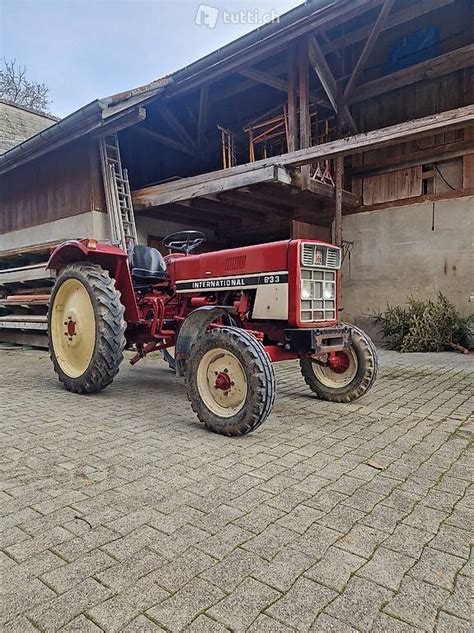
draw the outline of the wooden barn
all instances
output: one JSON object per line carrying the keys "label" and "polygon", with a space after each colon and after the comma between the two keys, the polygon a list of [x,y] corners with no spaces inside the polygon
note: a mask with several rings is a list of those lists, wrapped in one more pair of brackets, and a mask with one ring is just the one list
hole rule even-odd
{"label": "wooden barn", "polygon": [[409,295],[430,296],[442,290],[464,314],[470,311],[469,297],[473,290],[474,144],[473,2],[466,0],[310,0],[288,13],[179,71],[141,87],[95,101],[0,155],[0,340],[38,343],[44,329],[49,290],[53,281],[43,267],[51,246],[67,238],[120,239],[116,217],[124,218],[123,236],[127,242],[130,231],[141,243],[160,247],[163,236],[181,228],[196,228],[206,232],[210,249],[295,237],[333,240],[344,248],[342,305],[345,319],[358,322],[387,303],[404,303]]}

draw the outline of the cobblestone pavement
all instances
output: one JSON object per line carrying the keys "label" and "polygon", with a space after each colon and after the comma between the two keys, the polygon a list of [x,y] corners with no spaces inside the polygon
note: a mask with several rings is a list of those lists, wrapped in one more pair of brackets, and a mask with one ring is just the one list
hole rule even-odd
{"label": "cobblestone pavement", "polygon": [[132,369],[126,362],[112,387],[92,397],[66,393],[55,379],[46,352],[0,350],[2,365],[0,396],[6,478],[2,495],[3,631],[234,631],[269,632],[292,631],[468,631],[470,606],[469,554],[470,528],[468,490],[471,474],[468,462],[468,418],[472,410],[472,358],[453,353],[401,355],[382,351],[380,378],[368,396],[353,404],[341,405],[319,402],[307,390],[294,364],[286,363],[278,368],[279,392],[274,412],[262,427],[245,438],[231,439],[209,433],[197,423],[185,398],[183,387],[159,359],[146,361]]}

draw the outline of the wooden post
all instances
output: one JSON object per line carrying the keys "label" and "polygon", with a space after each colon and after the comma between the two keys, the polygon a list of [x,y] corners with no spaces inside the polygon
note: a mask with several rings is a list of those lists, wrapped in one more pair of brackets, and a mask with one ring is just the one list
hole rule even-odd
{"label": "wooden post", "polygon": [[342,246],[342,211],[343,189],[344,163],[344,158],[341,156],[337,156],[335,160],[335,207],[334,230],[334,237],[336,245],[340,247]]}
{"label": "wooden post", "polygon": [[[299,148],[303,149],[311,146],[311,131],[309,101],[309,78],[308,74],[309,68],[308,45],[308,40],[304,39],[299,46],[299,96],[300,118],[300,139]],[[303,182],[303,186],[307,186],[310,175],[310,165],[305,165],[301,167],[301,173]]]}
{"label": "wooden post", "polygon": [[298,147],[298,132],[297,109],[297,50],[295,45],[291,45],[288,50],[288,152],[295,151]]}

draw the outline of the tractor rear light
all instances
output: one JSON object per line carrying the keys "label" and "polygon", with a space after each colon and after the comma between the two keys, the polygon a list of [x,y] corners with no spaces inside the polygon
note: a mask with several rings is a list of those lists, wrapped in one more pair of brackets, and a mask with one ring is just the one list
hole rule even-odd
{"label": "tractor rear light", "polygon": [[92,249],[96,249],[97,247],[97,240],[93,239],[89,239],[87,242],[87,248]]}

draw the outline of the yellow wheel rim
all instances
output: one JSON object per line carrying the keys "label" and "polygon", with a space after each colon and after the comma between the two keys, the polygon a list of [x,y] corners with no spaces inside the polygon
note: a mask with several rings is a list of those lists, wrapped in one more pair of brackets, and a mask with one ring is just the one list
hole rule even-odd
{"label": "yellow wheel rim", "polygon": [[215,348],[205,353],[198,366],[197,373],[197,385],[199,393],[207,408],[214,414],[223,418],[228,418],[238,413],[243,407],[247,398],[248,386],[247,379],[244,369],[236,356],[229,351],[221,348]]}
{"label": "yellow wheel rim", "polygon": [[63,282],[56,293],[53,305],[49,307],[52,312],[50,322],[53,350],[61,370],[70,378],[78,378],[87,370],[94,352],[96,336],[96,324],[94,310],[90,296],[86,288],[78,279],[70,278]]}

